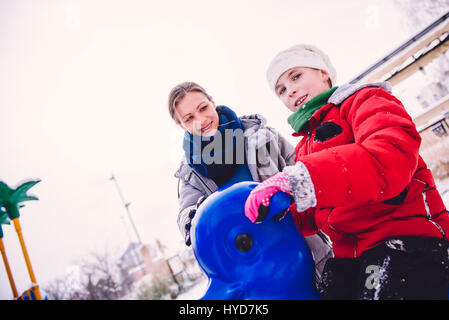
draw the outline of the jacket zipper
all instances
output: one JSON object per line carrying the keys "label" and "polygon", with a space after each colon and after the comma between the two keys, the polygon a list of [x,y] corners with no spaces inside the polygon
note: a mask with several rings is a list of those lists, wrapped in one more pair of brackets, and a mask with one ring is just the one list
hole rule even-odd
{"label": "jacket zipper", "polygon": [[312,131],[310,127],[308,130],[307,146],[307,154],[308,156],[311,152],[310,151],[310,141],[312,133]]}
{"label": "jacket zipper", "polygon": [[[308,132],[308,136],[306,141],[307,145],[307,153],[308,155],[311,154],[310,145],[311,145],[310,140],[312,135],[312,131],[309,127]],[[353,255],[355,259],[357,256],[357,238],[354,234],[353,243]],[[329,223],[329,227],[335,231],[335,230]]]}
{"label": "jacket zipper", "polygon": [[437,227],[442,234],[443,238],[445,238],[445,233],[441,226],[434,221],[432,219],[430,209],[427,202],[427,198],[426,196],[427,186],[422,193],[424,203],[427,215],[427,219]]}

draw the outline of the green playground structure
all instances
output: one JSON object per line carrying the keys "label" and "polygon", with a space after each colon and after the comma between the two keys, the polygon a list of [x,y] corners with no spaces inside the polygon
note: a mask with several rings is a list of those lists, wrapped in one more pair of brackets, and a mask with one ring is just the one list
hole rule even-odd
{"label": "green playground structure", "polygon": [[[32,268],[31,263],[25,244],[19,219],[20,215],[19,208],[23,207],[23,202],[33,200],[38,200],[38,197],[27,195],[28,190],[41,180],[33,180],[22,183],[14,189],[10,188],[6,183],[0,181],[0,248],[5,267],[13,294],[13,298],[21,300],[43,300]],[[7,259],[6,253],[3,241],[3,235],[2,224],[10,224],[10,220],[13,222],[21,247],[32,284],[30,288],[26,290],[19,296],[13,277],[9,263]]]}

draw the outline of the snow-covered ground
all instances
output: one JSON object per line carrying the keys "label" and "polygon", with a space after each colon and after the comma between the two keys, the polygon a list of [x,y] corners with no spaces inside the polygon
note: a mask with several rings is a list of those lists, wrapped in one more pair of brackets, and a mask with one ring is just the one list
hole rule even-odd
{"label": "snow-covered ground", "polygon": [[197,300],[202,297],[205,293],[208,285],[208,279],[204,276],[201,281],[196,284],[196,285],[189,289],[190,290],[179,295],[176,299],[177,300]]}

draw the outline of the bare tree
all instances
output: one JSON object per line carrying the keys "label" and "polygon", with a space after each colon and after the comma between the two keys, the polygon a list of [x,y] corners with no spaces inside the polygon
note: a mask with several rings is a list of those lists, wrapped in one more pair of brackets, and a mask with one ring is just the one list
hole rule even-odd
{"label": "bare tree", "polygon": [[112,300],[120,298],[121,282],[119,268],[115,263],[110,253],[106,251],[102,253],[92,253],[85,259],[78,263],[79,273],[76,280],[71,277],[58,278],[43,288],[49,299],[64,300]]}
{"label": "bare tree", "polygon": [[67,282],[65,279],[61,278],[57,278],[42,288],[45,293],[50,300],[65,300],[69,299],[71,288],[68,287]]}
{"label": "bare tree", "polygon": [[402,17],[402,24],[413,33],[415,33],[419,31],[440,17],[444,14],[449,11],[449,0],[433,0],[429,1],[417,0],[394,0],[394,3]]}
{"label": "bare tree", "polygon": [[119,293],[121,288],[120,275],[119,270],[109,253],[105,252],[101,254],[97,253],[91,253],[90,257],[81,264],[81,285],[84,289],[86,293],[86,300],[103,300],[105,299],[110,300],[119,298]]}

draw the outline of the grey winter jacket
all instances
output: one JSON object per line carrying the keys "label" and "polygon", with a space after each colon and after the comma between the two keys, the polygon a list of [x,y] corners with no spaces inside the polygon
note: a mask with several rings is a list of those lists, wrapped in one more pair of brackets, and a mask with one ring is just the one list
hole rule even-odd
{"label": "grey winter jacket", "polygon": [[[284,167],[294,165],[295,151],[293,146],[273,128],[266,126],[266,119],[262,116],[258,114],[240,117],[242,123],[244,134],[244,145],[246,161],[254,181],[263,181],[277,173],[282,171]],[[177,221],[181,233],[187,244],[190,242],[190,234],[189,227],[194,214],[200,202],[219,188],[213,180],[198,173],[189,166],[184,159],[181,163],[179,168],[174,176],[179,179],[180,191],[178,187],[178,199],[180,208]],[[319,276],[325,261],[329,257],[333,255],[329,244],[324,241],[319,235],[314,235],[305,238],[312,252],[317,268]]]}

